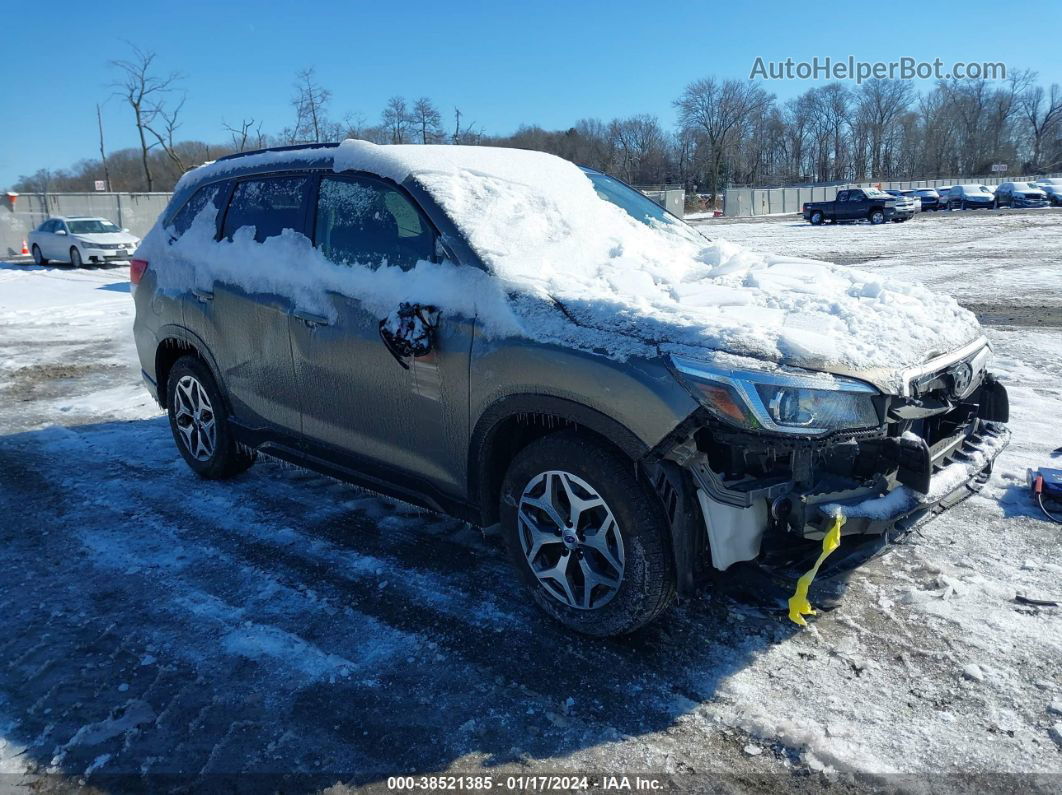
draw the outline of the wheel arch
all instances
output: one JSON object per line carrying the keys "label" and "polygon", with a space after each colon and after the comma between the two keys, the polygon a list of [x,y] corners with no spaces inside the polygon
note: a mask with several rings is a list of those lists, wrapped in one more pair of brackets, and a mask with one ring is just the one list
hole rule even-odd
{"label": "wheel arch", "polygon": [[167,408],[167,399],[166,386],[170,372],[175,362],[184,356],[191,355],[202,361],[209,369],[224,398],[228,401],[228,396],[216,362],[203,340],[186,328],[174,325],[161,327],[158,333],[159,342],[156,347],[154,364],[157,399],[162,408]]}
{"label": "wheel arch", "polygon": [[518,452],[536,439],[561,430],[572,430],[596,438],[621,452],[633,462],[643,460],[650,448],[624,425],[599,411],[575,401],[541,394],[515,394],[499,399],[482,413],[471,436],[469,455],[469,495],[476,503],[485,526],[498,521],[498,502],[505,473],[509,463]]}

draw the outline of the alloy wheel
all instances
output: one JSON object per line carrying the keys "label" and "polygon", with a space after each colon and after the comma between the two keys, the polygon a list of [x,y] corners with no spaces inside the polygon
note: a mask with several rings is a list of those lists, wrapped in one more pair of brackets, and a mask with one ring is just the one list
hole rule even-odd
{"label": "alloy wheel", "polygon": [[568,472],[553,470],[538,474],[530,480],[524,489],[517,508],[518,535],[527,564],[544,590],[568,607],[585,610],[600,608],[614,597],[622,582],[624,571],[624,548],[619,528],[611,510],[603,498],[584,480]]}
{"label": "alloy wheel", "polygon": [[179,379],[175,387],[174,400],[175,423],[186,449],[197,461],[208,461],[214,454],[216,443],[216,423],[214,411],[208,396],[201,383],[191,375],[185,375]]}

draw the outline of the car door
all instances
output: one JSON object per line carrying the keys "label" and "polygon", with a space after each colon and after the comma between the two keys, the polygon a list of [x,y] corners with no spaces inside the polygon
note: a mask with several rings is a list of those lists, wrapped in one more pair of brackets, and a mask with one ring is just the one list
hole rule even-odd
{"label": "car door", "polygon": [[833,203],[833,216],[835,220],[846,220],[848,207],[847,201],[849,193],[848,189],[838,192]]}
{"label": "car door", "polygon": [[474,319],[443,312],[437,322],[433,349],[419,357],[393,355],[381,334],[381,322],[400,307],[403,284],[409,283],[413,267],[419,273],[439,267],[435,229],[408,193],[394,184],[369,175],[321,175],[314,215],[314,244],[348,286],[341,290],[323,292],[331,308],[326,318],[296,312],[290,328],[296,377],[302,399],[303,433],[310,444],[351,456],[361,472],[376,472],[388,482],[414,481],[457,496],[464,495],[468,433],[468,371]]}
{"label": "car door", "polygon": [[291,241],[304,231],[312,178],[308,173],[249,177],[234,183],[213,254],[218,260],[202,272],[184,309],[185,324],[202,338],[213,355],[236,419],[248,427],[279,430],[295,434],[300,431],[301,418],[289,337],[289,324],[301,268],[305,265]]}
{"label": "car door", "polygon": [[31,236],[32,240],[38,247],[43,258],[49,258],[53,243],[52,242],[54,223],[54,219],[45,221]]}
{"label": "car door", "polygon": [[860,190],[849,190],[847,200],[844,204],[844,218],[847,220],[856,220],[862,218],[865,214],[865,194]]}
{"label": "car door", "polygon": [[53,224],[51,232],[47,237],[48,241],[48,252],[44,255],[50,259],[65,260],[69,259],[69,232],[64,221],[60,219],[53,219]]}

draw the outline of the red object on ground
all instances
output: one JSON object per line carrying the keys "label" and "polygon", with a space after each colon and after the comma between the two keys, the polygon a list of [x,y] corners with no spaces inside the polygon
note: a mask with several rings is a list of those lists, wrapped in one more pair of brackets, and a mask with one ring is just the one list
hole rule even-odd
{"label": "red object on ground", "polygon": [[27,241],[24,239],[21,250],[21,254],[23,255],[27,255],[30,253],[29,250],[27,246]]}

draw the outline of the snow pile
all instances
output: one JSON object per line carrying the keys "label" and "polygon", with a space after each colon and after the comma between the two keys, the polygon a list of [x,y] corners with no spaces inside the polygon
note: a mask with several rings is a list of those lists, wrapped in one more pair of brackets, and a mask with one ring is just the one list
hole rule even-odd
{"label": "snow pile", "polygon": [[[250,289],[278,288],[309,309],[321,309],[324,289],[364,298],[383,317],[400,301],[429,303],[451,312],[467,313],[474,308],[487,334],[515,334],[600,352],[619,358],[654,355],[660,345],[695,355],[718,350],[775,363],[848,373],[875,371],[878,384],[896,386],[898,371],[969,343],[981,334],[974,316],[949,298],[935,295],[920,284],[894,284],[859,271],[793,257],[760,255],[725,241],[710,243],[685,224],[642,223],[597,195],[590,180],[574,164],[544,153],[484,147],[432,146],[380,146],[350,139],[334,149],[311,149],[297,155],[316,162],[331,155],[335,171],[363,170],[402,182],[412,177],[446,210],[496,278],[488,281],[476,269],[421,264],[414,270],[338,268],[316,255],[298,234],[268,240],[256,250],[254,274],[242,267],[255,243],[251,234],[238,235],[231,243],[214,244],[200,235],[187,234],[172,247],[172,255],[194,266],[200,279],[235,278]],[[245,165],[292,161],[292,152],[261,154],[203,166],[183,179],[213,178]],[[161,253],[164,237],[155,229],[143,246],[147,259]],[[282,267],[293,258],[299,258],[299,268]]]}

